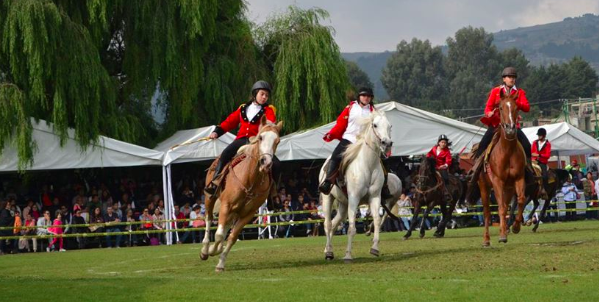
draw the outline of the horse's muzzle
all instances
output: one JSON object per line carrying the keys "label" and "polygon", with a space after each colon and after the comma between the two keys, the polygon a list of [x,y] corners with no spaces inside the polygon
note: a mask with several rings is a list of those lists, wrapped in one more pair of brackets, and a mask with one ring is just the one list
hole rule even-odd
{"label": "horse's muzzle", "polygon": [[516,124],[509,124],[505,123],[507,124],[501,124],[501,127],[503,127],[504,131],[507,136],[512,136],[516,134]]}
{"label": "horse's muzzle", "polygon": [[259,160],[260,168],[261,171],[268,171],[271,169],[272,165],[272,158],[269,156],[261,156]]}

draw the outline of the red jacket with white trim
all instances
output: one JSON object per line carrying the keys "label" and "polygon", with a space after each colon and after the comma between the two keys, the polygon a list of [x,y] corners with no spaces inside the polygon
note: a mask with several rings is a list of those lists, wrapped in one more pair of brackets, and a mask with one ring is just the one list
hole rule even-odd
{"label": "red jacket with white trim", "polygon": [[273,105],[263,105],[259,112],[254,116],[252,120],[248,120],[246,113],[246,109],[252,102],[250,102],[243,104],[235,111],[228,116],[214,131],[220,136],[227,132],[234,130],[238,125],[240,128],[235,139],[257,136],[260,124],[260,119],[264,114],[268,120],[274,123],[276,122],[275,109]]}
{"label": "red jacket with white trim", "polygon": [[551,150],[551,146],[550,142],[546,139],[545,143],[541,149],[538,148],[539,142],[540,141],[536,140],[532,143],[531,149],[531,153],[533,154],[537,153],[539,155],[538,157],[532,156],[533,161],[537,160],[537,161],[546,165],[547,164],[550,157]]}
{"label": "red jacket with white trim", "polygon": [[[501,99],[501,91],[505,91],[504,85],[494,87],[491,91],[484,111],[485,115],[481,120],[482,123],[488,126],[497,127],[501,122],[499,112],[497,111],[489,118],[486,117],[488,113],[493,112],[497,107]],[[518,98],[516,102],[518,109],[524,112],[529,112],[530,106],[528,100],[527,101],[525,90],[517,88],[511,90],[511,95],[518,93]],[[520,128],[520,124],[518,121],[517,124],[518,128]]]}
{"label": "red jacket with white trim", "polygon": [[[348,105],[347,105],[338,117],[336,123],[332,129],[327,133],[323,139],[327,142],[329,142],[335,139],[341,140],[347,128],[349,120],[350,111],[353,105],[357,105],[357,101],[353,101]],[[374,106],[370,103],[370,109],[371,113],[374,109]]]}

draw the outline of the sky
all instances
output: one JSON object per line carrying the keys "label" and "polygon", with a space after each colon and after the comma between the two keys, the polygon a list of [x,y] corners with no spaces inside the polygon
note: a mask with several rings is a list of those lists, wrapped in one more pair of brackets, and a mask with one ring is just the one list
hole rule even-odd
{"label": "sky", "polygon": [[258,24],[262,23],[271,15],[284,12],[290,4],[305,9],[317,7],[327,10],[331,18],[322,24],[332,26],[335,30],[335,39],[342,52],[380,52],[388,50],[393,51],[401,40],[409,41],[415,37],[422,40],[428,39],[433,45],[444,45],[447,38],[454,35],[457,30],[467,26],[484,27],[487,33],[560,21],[567,17],[576,17],[588,13],[599,15],[599,0],[511,0],[493,1],[483,0],[362,0],[247,0],[248,16],[250,20]]}

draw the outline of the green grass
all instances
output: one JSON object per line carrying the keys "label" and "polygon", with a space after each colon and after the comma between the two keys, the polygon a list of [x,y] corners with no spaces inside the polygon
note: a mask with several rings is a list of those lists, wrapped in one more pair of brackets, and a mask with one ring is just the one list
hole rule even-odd
{"label": "green grass", "polygon": [[369,254],[370,238],[358,233],[354,247],[354,263],[346,264],[342,262],[346,240],[346,236],[335,236],[334,241],[336,260],[325,263],[323,252],[325,238],[300,238],[238,242],[229,256],[225,273],[214,273],[217,258],[201,261],[198,256],[200,245],[188,245],[71,251],[64,253],[43,253],[0,256],[0,291],[7,301],[140,301],[348,301],[463,301],[468,300],[491,301],[599,301],[599,263],[599,222],[592,221],[541,225],[538,233],[532,233],[530,227],[524,227],[519,235],[510,234],[508,244],[497,244],[497,227],[492,228],[492,248],[481,248],[483,228],[448,230],[444,239],[433,239],[430,230],[424,239],[413,238],[407,241],[400,240],[403,233],[383,233],[380,245],[381,257],[375,258]]}

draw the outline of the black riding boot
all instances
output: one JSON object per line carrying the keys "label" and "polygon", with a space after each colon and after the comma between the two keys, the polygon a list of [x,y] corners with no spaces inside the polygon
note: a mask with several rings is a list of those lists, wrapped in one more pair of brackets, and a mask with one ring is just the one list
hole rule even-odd
{"label": "black riding boot", "polygon": [[324,181],[320,184],[319,189],[320,192],[326,195],[328,195],[330,192],[332,188],[332,180],[331,178],[338,168],[339,166],[339,161],[336,160],[332,157],[329,164]]}
{"label": "black riding boot", "polygon": [[221,171],[223,167],[222,159],[221,161],[219,158],[219,161],[216,166],[215,169],[212,179],[208,186],[205,187],[204,191],[209,194],[212,195],[216,192],[217,186],[214,182],[215,179],[220,176]]}

